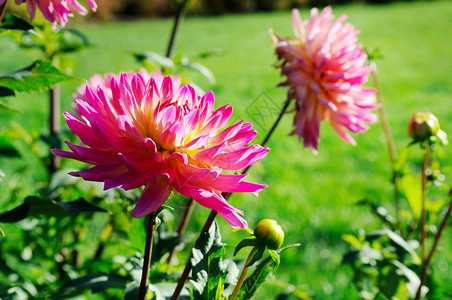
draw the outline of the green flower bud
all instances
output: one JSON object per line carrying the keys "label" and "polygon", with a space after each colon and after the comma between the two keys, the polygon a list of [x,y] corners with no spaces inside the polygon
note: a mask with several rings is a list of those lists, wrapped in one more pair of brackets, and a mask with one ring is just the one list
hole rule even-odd
{"label": "green flower bud", "polygon": [[284,233],[281,227],[275,220],[267,219],[262,219],[257,225],[254,231],[255,236],[260,243],[266,245],[269,249],[274,250],[280,248],[283,242],[284,238]]}
{"label": "green flower bud", "polygon": [[416,141],[421,141],[429,139],[432,136],[436,135],[440,128],[439,122],[437,118],[433,114],[429,113],[424,113],[420,112],[418,113],[414,113],[411,119],[408,124],[408,132],[411,137]]}

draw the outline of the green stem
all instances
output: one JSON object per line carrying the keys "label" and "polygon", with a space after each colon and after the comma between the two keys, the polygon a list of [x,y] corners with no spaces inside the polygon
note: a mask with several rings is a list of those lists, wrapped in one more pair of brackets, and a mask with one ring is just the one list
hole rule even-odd
{"label": "green stem", "polygon": [[144,258],[142,270],[142,275],[139,290],[138,300],[144,300],[148,289],[149,273],[150,264],[151,260],[151,256],[153,243],[153,236],[155,229],[155,219],[156,215],[154,213],[148,216],[147,225],[146,239],[145,248]]}
{"label": "green stem", "polygon": [[397,159],[397,154],[395,145],[384,104],[378,69],[374,61],[371,61],[370,63],[372,79],[376,90],[376,94],[377,102],[380,104],[379,113],[387,143],[388,149],[390,155],[392,174],[392,179],[394,187],[394,196],[396,209],[397,223],[398,227],[400,227],[400,204],[399,181],[399,177],[397,171],[395,170],[395,166]]}
{"label": "green stem", "polygon": [[426,191],[427,177],[426,172],[428,163],[429,151],[430,145],[428,139],[425,143],[424,154],[422,165],[422,172],[421,176],[422,184],[422,197],[421,202],[422,200],[421,213],[421,234],[420,238],[421,250],[421,256],[423,263],[426,257],[425,254],[425,248],[426,232],[425,228],[426,224]]}
{"label": "green stem", "polygon": [[[190,272],[192,268],[191,259],[193,254],[191,254],[187,262],[183,273],[179,279],[178,283],[174,292],[170,300],[175,300],[179,299],[180,294],[188,278]],[[272,127],[267,134],[263,141],[261,145],[264,146],[269,140],[272,134],[277,126],[280,122],[288,107],[291,101],[286,101],[280,113]],[[200,233],[200,237],[206,232],[208,232],[213,222],[218,214],[217,211],[212,210],[202,229]],[[222,195],[226,201],[227,201],[231,194],[232,193],[227,193],[223,192]],[[249,170],[251,166],[247,166],[240,174],[245,174]]]}
{"label": "green stem", "polygon": [[421,299],[421,295],[422,287],[424,284],[426,279],[428,267],[435,252],[443,231],[444,231],[445,228],[452,211],[452,199],[451,195],[452,189],[449,194],[450,198],[450,201],[448,209],[440,225],[440,227],[436,235],[431,249],[427,257],[423,263],[420,280],[420,284],[417,291],[416,295],[415,300],[417,300]]}
{"label": "green stem", "polygon": [[256,245],[251,251],[245,263],[240,276],[236,285],[233,292],[229,298],[229,300],[235,300],[241,287],[242,286],[246,276],[249,269],[249,267],[248,265],[256,253],[258,249],[258,248]]}

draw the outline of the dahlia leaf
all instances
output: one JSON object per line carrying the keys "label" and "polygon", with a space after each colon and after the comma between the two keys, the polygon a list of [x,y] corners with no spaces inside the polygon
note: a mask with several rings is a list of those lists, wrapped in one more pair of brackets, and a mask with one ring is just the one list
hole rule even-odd
{"label": "dahlia leaf", "polygon": [[0,213],[0,222],[9,223],[17,222],[24,219],[29,216],[35,216],[40,215],[62,217],[70,215],[70,213],[91,212],[107,212],[107,211],[88,202],[81,198],[75,201],[69,202],[58,202],[51,199],[38,196],[29,196],[25,198],[24,203],[6,212]]}
{"label": "dahlia leaf", "polygon": [[204,76],[207,80],[208,79],[211,84],[214,84],[216,81],[216,79],[213,73],[205,66],[199,63],[192,62],[190,63],[184,64],[182,65],[186,68],[197,72]]}
{"label": "dahlia leaf", "polygon": [[10,141],[4,137],[0,137],[0,156],[11,157],[20,157],[20,156],[19,152],[18,152]]}
{"label": "dahlia leaf", "polygon": [[123,288],[128,283],[130,279],[126,277],[113,273],[98,273],[96,274],[89,274],[79,278],[70,281],[65,284],[52,295],[52,298],[62,298],[75,295],[80,294],[85,290],[90,290],[94,293],[110,288]]}
{"label": "dahlia leaf", "polygon": [[256,237],[252,236],[250,237],[248,237],[239,242],[239,243],[236,247],[233,256],[234,256],[243,248],[249,246],[256,246],[257,244],[257,242]]}
{"label": "dahlia leaf", "polygon": [[23,69],[11,73],[0,75],[0,86],[13,91],[25,92],[40,91],[51,88],[56,83],[74,78],[61,72],[48,61],[36,61],[31,65]]}
{"label": "dahlia leaf", "polygon": [[422,191],[421,180],[415,176],[407,175],[401,178],[401,186],[405,194],[411,209],[415,218],[415,219],[419,219],[421,214],[421,205],[422,207],[421,199]]}
{"label": "dahlia leaf", "polygon": [[155,239],[154,242],[152,257],[151,256],[152,262],[159,261],[165,254],[171,252],[171,250],[180,245],[186,242],[190,239],[190,235],[185,235],[174,233],[167,232],[163,222],[162,226],[159,226],[157,233],[158,233],[158,238]]}
{"label": "dahlia leaf", "polygon": [[275,251],[269,252],[270,255],[259,263],[252,275],[247,278],[244,282],[238,294],[236,299],[239,300],[251,299],[255,294],[260,287],[265,281],[270,273],[275,272],[280,262],[279,255],[282,251],[292,247],[297,247],[301,244],[292,244],[285,247]]}
{"label": "dahlia leaf", "polygon": [[26,21],[18,17],[13,15],[8,15],[10,16],[7,16],[3,23],[0,27],[0,29],[11,30],[12,30],[33,31],[35,27]]}
{"label": "dahlia leaf", "polygon": [[390,230],[385,228],[385,229],[380,230],[369,233],[366,237],[366,240],[372,240],[381,236],[382,236],[386,235],[391,241],[395,246],[403,250],[409,254],[410,254],[412,258],[416,264],[420,264],[421,263],[421,259],[420,258],[414,250],[412,246],[399,235],[396,233]]}
{"label": "dahlia leaf", "polygon": [[174,68],[174,64],[172,60],[166,57],[160,55],[155,52],[149,51],[142,53],[135,53],[134,56],[138,62],[142,63],[143,64],[147,67],[151,67],[153,69],[159,69],[159,67],[169,68],[170,69]]}
{"label": "dahlia leaf", "polygon": [[215,222],[209,231],[210,232],[205,233],[197,240],[193,249],[193,253],[192,264],[193,264],[192,277],[190,280],[194,287],[194,297],[197,299],[204,299],[206,300],[217,299],[218,290],[220,282],[225,282],[228,273],[227,264],[223,262],[222,258],[225,253],[225,245],[221,241],[221,237],[218,226]]}
{"label": "dahlia leaf", "polygon": [[253,265],[255,262],[259,261],[262,257],[266,247],[264,245],[260,245],[262,246],[259,246],[258,250],[254,255],[250,261],[245,267],[249,267]]}
{"label": "dahlia leaf", "polygon": [[130,228],[128,232],[128,238],[131,246],[136,250],[142,253],[144,253],[144,248],[146,236],[145,222],[148,218],[144,218],[136,219],[138,218],[133,218],[131,222],[131,224]]}
{"label": "dahlia leaf", "polygon": [[273,269],[275,263],[269,256],[260,263],[256,268],[252,275],[247,278],[244,282],[238,294],[236,299],[240,300],[251,299],[260,287],[265,281],[267,277]]}
{"label": "dahlia leaf", "polygon": [[383,206],[380,206],[372,202],[367,199],[363,199],[357,203],[357,205],[368,206],[373,214],[377,216],[380,219],[393,230],[395,229],[396,222],[395,218],[391,215],[389,213]]}
{"label": "dahlia leaf", "polygon": [[85,35],[81,32],[75,29],[71,29],[65,28],[64,29],[60,29],[61,37],[62,37],[60,41],[58,52],[64,52],[66,53],[78,51],[91,45],[90,44],[90,43],[86,35]]}
{"label": "dahlia leaf", "polygon": [[[410,297],[414,298],[416,294],[418,288],[420,284],[420,280],[416,273],[414,272],[410,269],[400,262],[396,260],[393,263],[398,269],[403,276],[407,279],[406,288],[407,288],[410,295]],[[428,290],[428,288],[424,286],[423,285],[422,290],[421,297],[423,297]]]}
{"label": "dahlia leaf", "polygon": [[15,92],[12,90],[5,87],[0,87],[0,97],[4,97],[15,96]]}

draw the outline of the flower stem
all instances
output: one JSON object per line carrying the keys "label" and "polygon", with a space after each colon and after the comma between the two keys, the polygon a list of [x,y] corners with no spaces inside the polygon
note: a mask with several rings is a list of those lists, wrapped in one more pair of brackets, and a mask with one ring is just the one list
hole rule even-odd
{"label": "flower stem", "polygon": [[422,200],[421,213],[421,234],[420,238],[421,250],[421,256],[423,263],[426,258],[425,251],[426,229],[425,231],[426,221],[426,191],[427,177],[426,172],[428,163],[429,151],[429,140],[425,141],[424,154],[422,165],[422,172],[421,176],[422,184],[422,197],[421,202]]}
{"label": "flower stem", "polygon": [[142,275],[140,284],[139,291],[138,299],[141,300],[145,299],[146,294],[148,287],[149,270],[150,266],[151,257],[153,241],[153,236],[155,229],[155,219],[156,215],[154,214],[149,215],[147,221],[147,227],[146,238],[144,258],[142,270]]}
{"label": "flower stem", "polygon": [[[179,279],[178,283],[174,292],[170,300],[176,300],[178,299],[187,280],[190,272],[192,268],[191,257],[192,259],[192,253],[187,262],[183,273]],[[263,141],[261,145],[264,146],[266,145],[275,129],[280,122],[290,103],[290,101],[286,101],[282,109],[275,122],[267,134]],[[200,233],[200,237],[206,232],[208,232],[213,222],[218,214],[217,211],[212,210],[202,229]],[[227,201],[231,194],[232,193],[222,193],[222,195],[226,201]],[[251,165],[242,170],[241,174],[245,174],[250,169]]]}
{"label": "flower stem", "polygon": [[379,113],[383,128],[390,156],[392,173],[392,178],[394,189],[394,195],[396,210],[397,222],[399,228],[400,225],[400,204],[399,181],[399,177],[397,171],[395,170],[395,166],[397,159],[397,154],[395,145],[384,104],[378,69],[375,62],[371,61],[370,63],[372,79],[376,90],[376,97],[379,104],[380,104]]}
{"label": "flower stem", "polygon": [[251,260],[254,256],[258,249],[258,248],[256,245],[251,251],[245,263],[240,276],[236,285],[233,292],[229,298],[229,300],[235,300],[242,285],[244,281],[246,276],[249,269],[249,267],[248,265]]}
{"label": "flower stem", "polygon": [[[61,110],[60,103],[60,89],[58,83],[49,90],[49,126],[50,136],[52,140],[57,139],[60,129],[60,114]],[[58,169],[60,165],[60,158],[54,155],[51,155],[51,160],[49,169],[52,174]]]}
{"label": "flower stem", "polygon": [[421,293],[423,284],[424,285],[426,278],[428,268],[434,253],[435,253],[438,244],[443,231],[451,214],[452,210],[452,198],[451,194],[452,190],[449,193],[450,201],[447,212],[446,213],[440,225],[440,227],[436,235],[431,249],[427,257],[423,263],[421,274],[420,283],[416,295],[415,300],[417,300],[421,299]]}
{"label": "flower stem", "polygon": [[175,41],[177,34],[180,22],[183,18],[185,11],[184,9],[188,1],[189,0],[183,0],[179,6],[177,8],[174,20],[174,23],[168,47],[166,54],[166,57],[170,58],[172,55],[173,50]]}
{"label": "flower stem", "polygon": [[4,2],[1,6],[0,4],[0,23],[2,19],[7,7],[8,1],[9,0],[6,0],[5,3]]}
{"label": "flower stem", "polygon": [[[185,207],[184,214],[183,218],[179,225],[177,232],[181,236],[185,231],[194,208],[195,201],[191,198],[187,207]],[[167,264],[170,265],[171,261],[174,256],[176,248],[174,247],[171,251],[169,255],[167,260]]]}

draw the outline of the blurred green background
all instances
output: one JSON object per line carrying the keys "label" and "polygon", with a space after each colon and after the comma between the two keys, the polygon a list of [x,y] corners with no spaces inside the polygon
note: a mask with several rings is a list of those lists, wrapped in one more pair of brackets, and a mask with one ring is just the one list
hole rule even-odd
{"label": "blurred green background", "polygon": [[[245,212],[245,217],[252,228],[262,218],[276,219],[286,232],[286,244],[300,242],[303,246],[285,251],[276,277],[261,290],[259,299],[271,299],[281,280],[308,290],[315,299],[353,299],[359,297],[351,282],[351,268],[341,265],[341,260],[348,247],[341,237],[345,233],[355,233],[361,228],[368,230],[379,228],[379,223],[363,208],[352,204],[365,197],[384,205],[391,205],[393,195],[389,157],[382,128],[379,122],[370,126],[370,131],[355,137],[358,145],[354,147],[341,140],[326,123],[322,125],[318,156],[304,148],[295,136],[287,136],[291,130],[292,114],[284,118],[268,145],[272,149],[267,158],[252,168],[248,179],[253,182],[266,183],[269,187],[261,192],[258,198],[251,195],[233,195],[231,203]],[[351,23],[360,30],[359,41],[365,46],[379,49],[383,56],[378,62],[383,92],[397,148],[402,148],[410,142],[405,126],[414,111],[430,111],[439,118],[442,129],[452,135],[452,123],[449,119],[452,114],[452,38],[452,1],[428,1],[373,5],[355,4],[333,7],[335,17],[347,14]],[[188,17],[182,22],[174,53],[191,57],[203,51],[221,48],[220,54],[201,61],[216,75],[216,83],[212,85],[199,74],[187,72],[185,75],[202,88],[214,91],[217,107],[230,103],[235,107],[231,122],[244,118],[255,123],[259,133],[254,142],[259,143],[277,115],[277,111],[257,121],[248,113],[258,99],[265,97],[276,107],[282,107],[287,89],[276,86],[282,80],[274,66],[276,60],[267,29],[272,28],[281,36],[292,36],[292,23],[289,11],[281,11],[211,17]],[[172,24],[172,19],[156,19],[107,23],[78,24],[78,29],[88,36],[94,46],[75,55],[75,77],[86,79],[96,73],[117,72],[141,68],[131,54],[151,50],[163,55],[166,50]],[[5,175],[0,187],[0,206],[2,211],[13,208],[35,190],[34,182],[46,182],[44,166],[30,155],[30,160],[0,159],[0,165]],[[17,109],[16,113],[0,111],[0,130],[16,122],[34,137],[47,130],[47,103],[45,94],[33,93],[8,99],[8,104]],[[447,281],[452,283],[452,240],[449,227],[434,263],[434,278],[451,294]],[[12,41],[3,37],[0,41],[1,59],[0,72],[5,73],[30,64],[35,53],[23,53]],[[71,110],[71,97],[79,83],[73,82],[61,84],[63,111]],[[232,248],[246,233],[232,232],[224,220],[219,220],[224,239]],[[189,230],[199,230],[209,211],[197,205]],[[19,168],[27,168],[28,174],[20,177],[15,174]],[[308,18],[310,9],[301,9],[302,18]],[[414,151],[419,165],[421,160],[420,151]],[[451,158],[452,150],[446,147],[446,155]],[[446,182],[450,187],[451,181],[447,173]],[[17,187],[11,192],[10,186]],[[67,160],[63,164],[72,165]]]}

